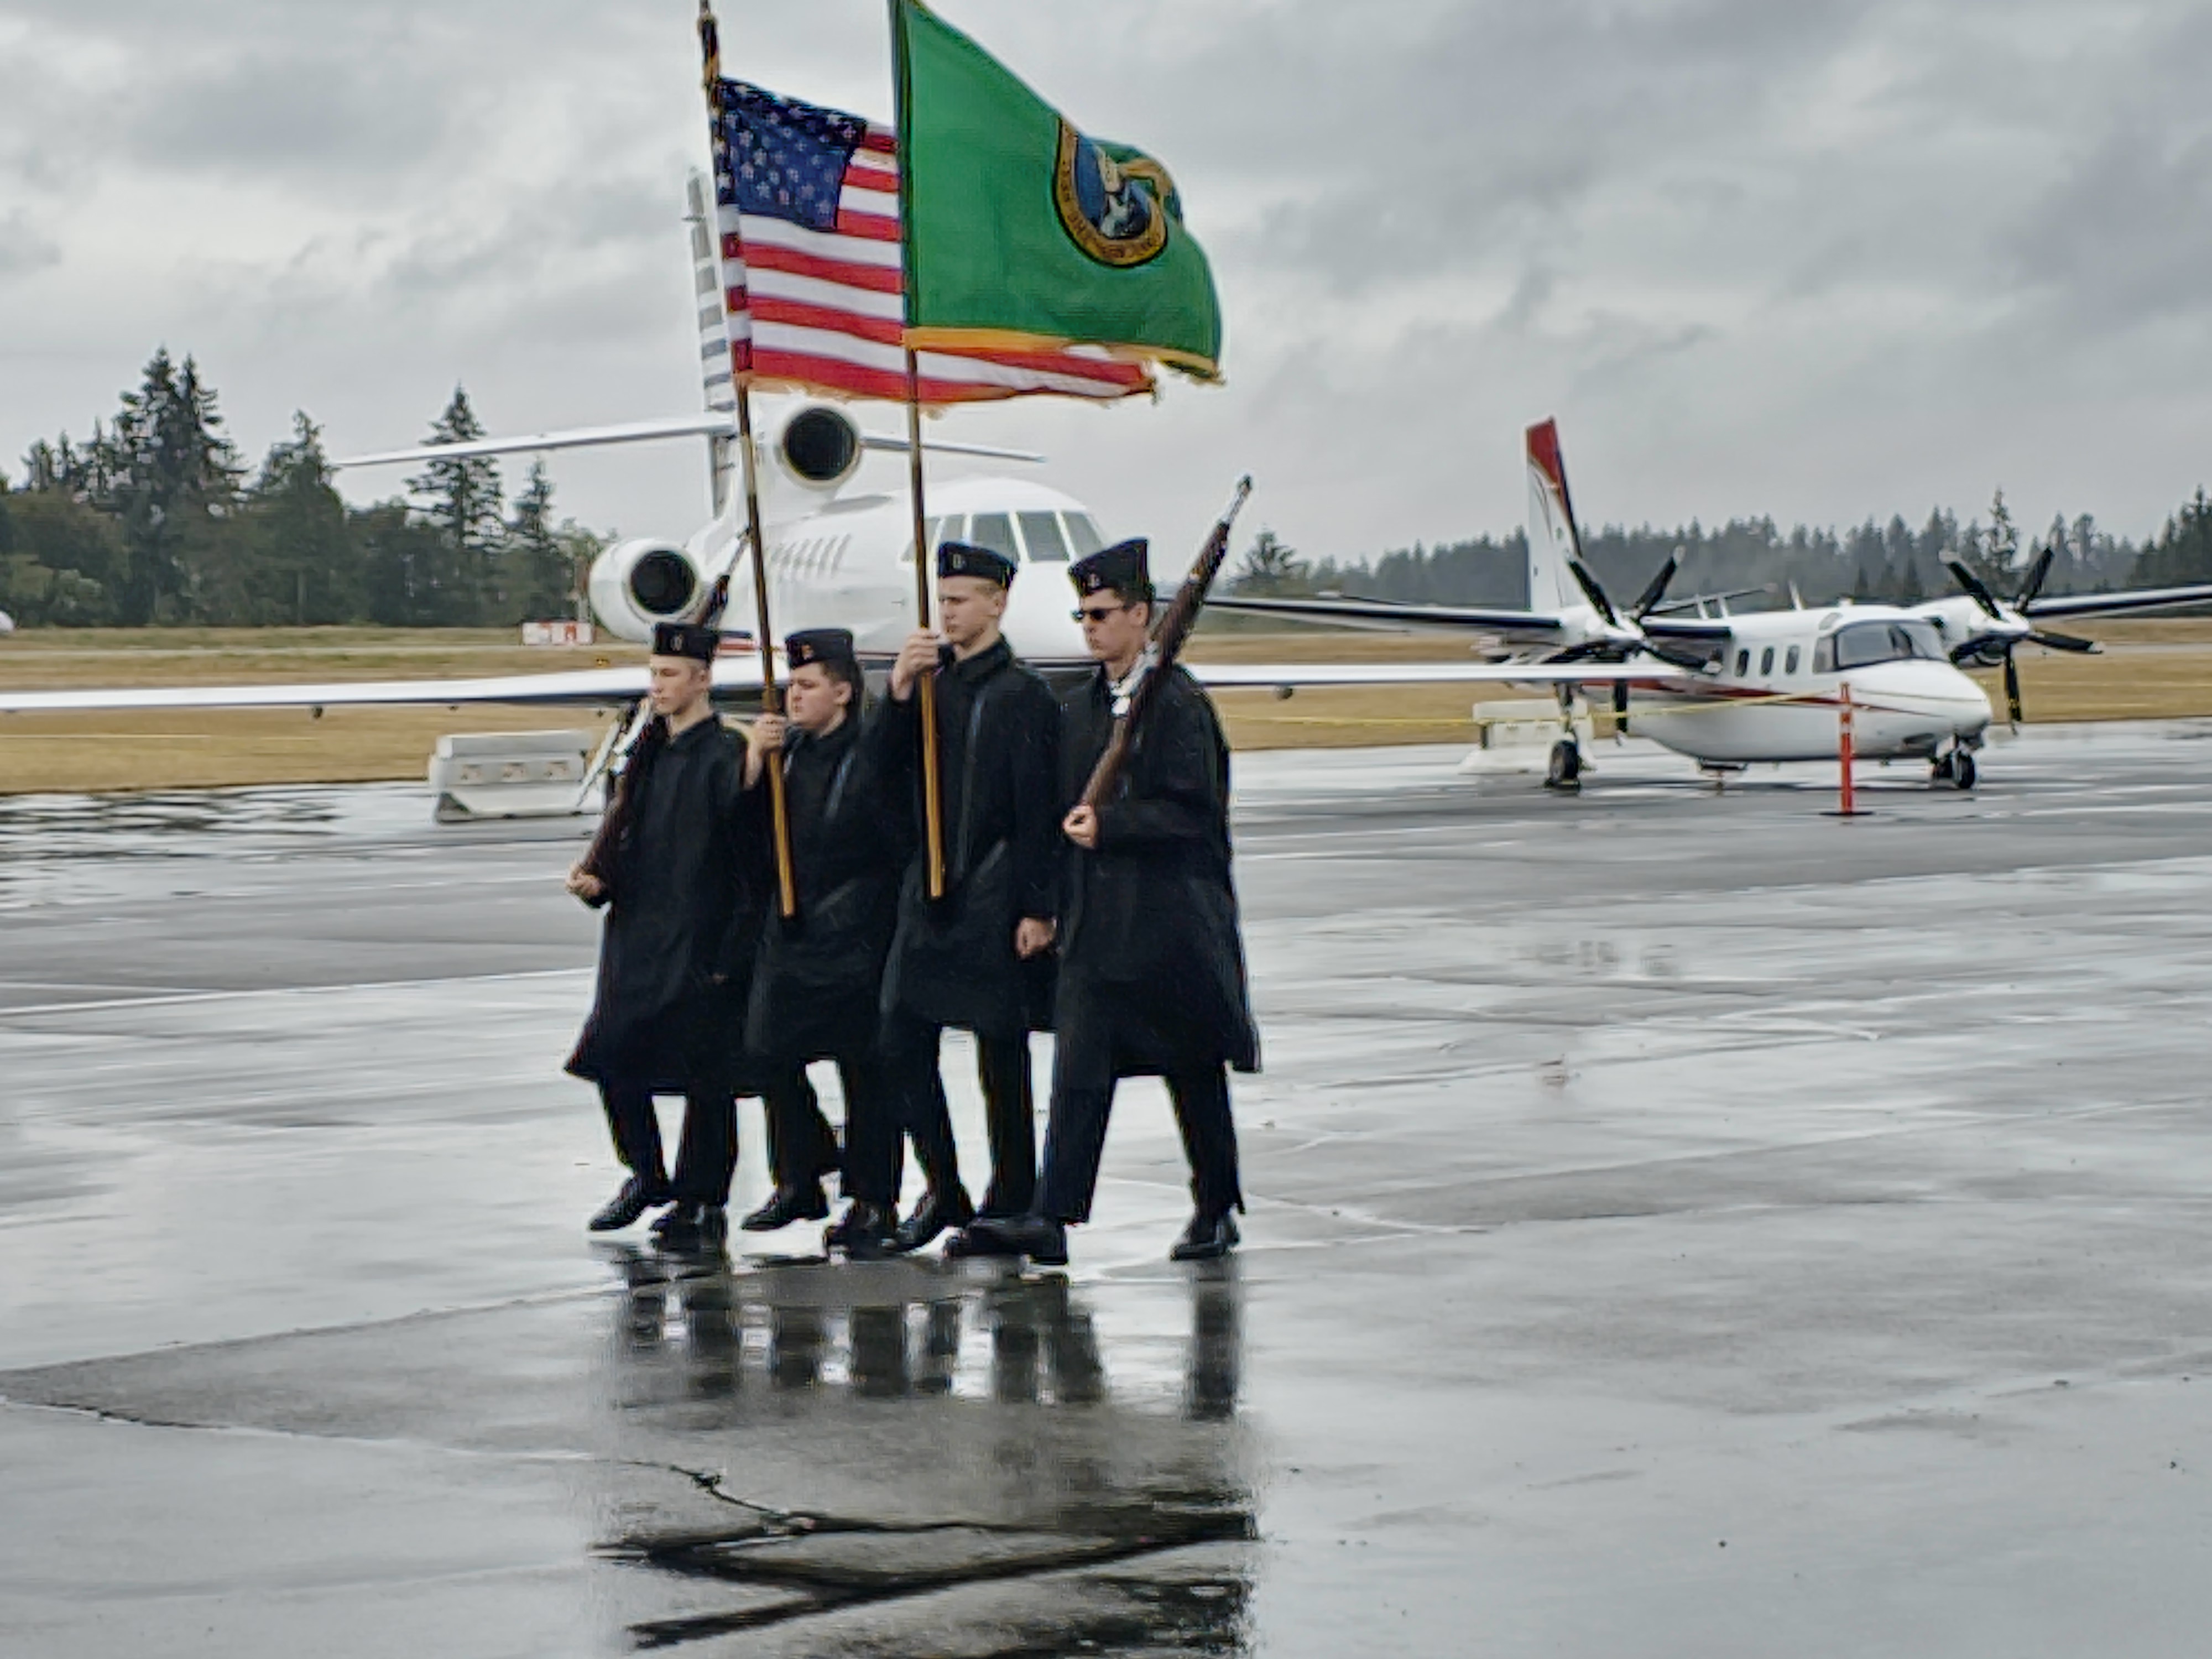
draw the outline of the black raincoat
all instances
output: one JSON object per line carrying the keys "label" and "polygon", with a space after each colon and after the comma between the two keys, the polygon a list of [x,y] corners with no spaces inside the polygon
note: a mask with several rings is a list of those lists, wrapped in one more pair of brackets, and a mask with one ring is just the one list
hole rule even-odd
{"label": "black raincoat", "polygon": [[757,1092],[760,1081],[746,1061],[741,1040],[749,979],[770,874],[764,815],[743,787],[744,744],[712,716],[657,748],[637,784],[629,816],[611,855],[594,1004],[567,1070],[589,1080],[647,1086],[656,1092]]}
{"label": "black raincoat", "polygon": [[963,662],[945,657],[935,678],[948,896],[937,906],[927,899],[917,695],[902,702],[886,697],[872,717],[867,740],[888,784],[909,799],[915,854],[902,878],[896,934],[883,986],[883,1009],[987,1036],[1012,1038],[1048,1024],[1050,958],[1023,963],[1015,951],[1015,933],[1023,918],[1055,919],[1060,863],[1054,762],[1060,714],[1051,689],[1001,641]]}
{"label": "black raincoat", "polygon": [[[1110,1026],[1116,1075],[1157,1075],[1221,1062],[1247,1073],[1259,1069],[1259,1041],[1249,1004],[1229,833],[1229,750],[1211,702],[1187,672],[1174,666],[1155,690],[1115,791],[1099,809],[1100,842],[1095,853],[1067,845],[1067,894],[1061,910],[1057,1027],[1064,1035],[1101,1021]],[[1062,697],[1059,797],[1067,809],[1077,804],[1113,732],[1112,692],[1103,669]]]}
{"label": "black raincoat", "polygon": [[902,805],[886,801],[856,714],[822,738],[788,727],[783,761],[799,913],[796,926],[783,923],[771,896],[756,960],[747,1022],[747,1046],[755,1052],[799,1061],[864,1054],[873,1047],[879,1023],[879,987],[896,916],[897,886],[903,860]]}

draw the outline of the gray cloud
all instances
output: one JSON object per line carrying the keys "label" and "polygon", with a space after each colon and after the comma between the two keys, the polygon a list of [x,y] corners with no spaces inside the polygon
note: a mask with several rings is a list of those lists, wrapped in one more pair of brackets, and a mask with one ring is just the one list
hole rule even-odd
{"label": "gray cloud", "polygon": [[37,231],[24,211],[19,209],[0,217],[0,282],[59,263],[62,252],[57,244]]}
{"label": "gray cloud", "polygon": [[[1203,519],[1237,470],[1260,475],[1259,517],[1310,551],[1340,553],[1511,525],[1520,515],[1519,428],[1547,412],[1563,417],[1585,508],[1632,520],[1755,512],[1821,520],[1981,502],[2002,482],[2028,519],[2087,509],[2141,532],[2212,469],[2202,352],[2212,341],[2211,16],[2192,0],[1123,0],[1109,27],[1035,0],[945,0],[944,9],[1091,131],[1146,145],[1174,169],[1230,310],[1230,386],[1112,412],[1040,404],[951,416],[962,436],[1038,446],[1113,527],[1168,532]],[[343,8],[285,1],[0,0],[0,279],[40,336],[0,335],[0,452],[103,412],[158,338],[198,353],[249,445],[280,437],[293,407],[314,410],[340,450],[416,434],[459,378],[495,425],[578,423],[685,410],[697,400],[678,192],[702,141],[688,0],[367,0]],[[728,64],[770,85],[881,116],[890,109],[879,0],[818,0],[802,9],[725,8]],[[684,531],[700,496],[695,455],[632,453],[563,459],[556,471],[568,509],[637,530]]]}

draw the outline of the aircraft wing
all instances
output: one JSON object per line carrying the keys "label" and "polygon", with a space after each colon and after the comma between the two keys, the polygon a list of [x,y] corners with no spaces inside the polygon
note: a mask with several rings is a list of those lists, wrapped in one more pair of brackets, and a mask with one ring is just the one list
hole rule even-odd
{"label": "aircraft wing", "polygon": [[1213,690],[1257,688],[1277,689],[1389,685],[1636,684],[1656,687],[1689,688],[1706,684],[1706,678],[1654,662],[1615,664],[1592,662],[1538,663],[1413,662],[1255,664],[1183,660],[1180,664],[1201,684]]}
{"label": "aircraft wing", "polygon": [[1388,631],[1417,629],[1486,634],[1515,643],[1538,645],[1559,642],[1565,632],[1559,617],[1520,610],[1431,605],[1354,598],[1301,599],[1226,595],[1207,599],[1209,611]]}
{"label": "aircraft wing", "polygon": [[2212,605],[2212,583],[2116,592],[2060,595],[2034,599],[2023,610],[2030,619],[2114,615],[2195,605]]}
{"label": "aircraft wing", "polygon": [[[647,690],[647,670],[638,666],[465,679],[70,690],[50,691],[0,690],[0,714],[208,709],[306,708],[495,704],[561,706],[605,706],[634,701]],[[761,678],[757,658],[734,654],[716,659],[713,678],[717,695],[735,696],[759,690]]]}

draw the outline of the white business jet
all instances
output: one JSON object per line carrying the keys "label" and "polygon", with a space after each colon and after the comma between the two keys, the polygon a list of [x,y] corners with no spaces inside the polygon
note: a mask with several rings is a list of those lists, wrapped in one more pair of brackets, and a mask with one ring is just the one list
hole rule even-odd
{"label": "white business jet", "polygon": [[1614,605],[1583,561],[1555,422],[1549,419],[1528,429],[1529,609],[1522,611],[1401,604],[1332,596],[1311,599],[1228,597],[1212,602],[1223,611],[1389,630],[1441,630],[1469,636],[1489,662],[1481,678],[1552,686],[1560,704],[1563,734],[1552,750],[1547,785],[1574,788],[1585,766],[1573,720],[1577,689],[1607,684],[1618,722],[1721,776],[1752,765],[1830,759],[1838,753],[1839,711],[1849,695],[1856,755],[1867,759],[1926,761],[1934,781],[1970,789],[1992,713],[1985,693],[1956,665],[2002,665],[2013,723],[2021,717],[2014,650],[2024,642],[2072,652],[2094,651],[2094,642],[2043,629],[2044,619],[2117,614],[2212,602],[2212,584],[2095,595],[2040,597],[2052,555],[2040,555],[2015,599],[2002,601],[1962,564],[1949,567],[1963,593],[1914,606],[1850,604],[1776,611],[1727,615],[1727,599],[1665,602],[1680,560],[1671,556],[1626,612]]}

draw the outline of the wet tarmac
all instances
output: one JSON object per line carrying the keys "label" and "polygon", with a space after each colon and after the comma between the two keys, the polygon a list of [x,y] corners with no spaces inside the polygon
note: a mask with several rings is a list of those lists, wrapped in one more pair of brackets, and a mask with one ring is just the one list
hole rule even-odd
{"label": "wet tarmac", "polygon": [[[1124,1091],[1098,1209],[1065,1276],[925,1261],[825,1268],[800,1229],[708,1261],[587,1241],[579,1224],[613,1182],[590,1094],[556,1072],[586,1000],[594,923],[557,890],[580,823],[432,827],[420,788],[293,789],[0,807],[0,1652],[33,1654],[1316,1655],[2198,1654],[2212,1616],[2212,1299],[2205,988],[2212,980],[2212,744],[2178,726],[2038,731],[1990,753],[1972,797],[1869,769],[1868,818],[1835,821],[1820,769],[1757,776],[1717,796],[1662,757],[1607,751],[1579,800],[1456,775],[1448,750],[1261,755],[1240,762],[1240,870],[1268,1070],[1238,1090],[1251,1208],[1242,1258],[1207,1270],[1164,1261],[1187,1206],[1174,1129],[1152,1085]],[[738,1201],[762,1194],[758,1115],[748,1109]],[[963,1056],[951,1066],[964,1147],[982,1148]]]}

